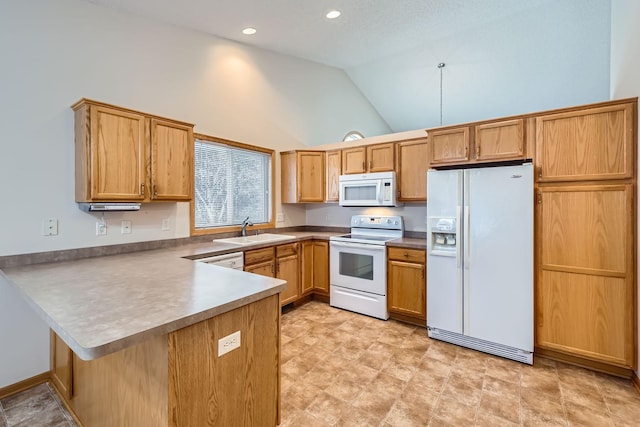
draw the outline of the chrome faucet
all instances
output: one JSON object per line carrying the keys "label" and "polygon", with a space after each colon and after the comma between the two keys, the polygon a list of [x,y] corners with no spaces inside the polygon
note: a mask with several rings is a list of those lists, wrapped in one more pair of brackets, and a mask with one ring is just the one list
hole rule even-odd
{"label": "chrome faucet", "polygon": [[251,226],[255,225],[253,223],[249,221],[249,216],[248,216],[242,221],[241,230],[241,236],[246,236],[246,228],[247,226]]}

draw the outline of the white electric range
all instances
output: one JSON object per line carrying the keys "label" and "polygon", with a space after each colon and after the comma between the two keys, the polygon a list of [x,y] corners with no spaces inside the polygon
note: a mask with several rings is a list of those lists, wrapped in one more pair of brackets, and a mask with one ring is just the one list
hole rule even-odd
{"label": "white electric range", "polygon": [[389,318],[387,307],[386,282],[386,241],[402,237],[404,233],[404,224],[401,216],[386,216],[354,215],[351,219],[351,234],[330,237],[330,302],[331,306],[345,309],[385,320]]}

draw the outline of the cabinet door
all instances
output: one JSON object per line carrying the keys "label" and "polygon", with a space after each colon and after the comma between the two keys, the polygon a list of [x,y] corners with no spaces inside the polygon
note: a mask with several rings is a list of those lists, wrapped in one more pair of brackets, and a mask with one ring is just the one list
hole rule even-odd
{"label": "cabinet door", "polygon": [[374,172],[393,171],[395,166],[395,154],[394,143],[387,143],[383,144],[378,144],[366,146],[367,172]]}
{"label": "cabinet door", "polygon": [[339,201],[339,176],[341,173],[342,162],[341,161],[342,157],[340,149],[326,152],[326,194],[325,201]]}
{"label": "cabinet door", "polygon": [[536,236],[538,267],[536,287],[536,346],[627,367],[634,366],[634,331],[633,217],[633,186],[629,185],[577,185],[561,187],[542,187],[538,189]]}
{"label": "cabinet door", "polygon": [[633,178],[634,144],[633,136],[635,111],[634,104],[615,105],[536,117],[536,164],[538,171],[538,181],[568,181]]}
{"label": "cabinet door", "polygon": [[447,130],[436,130],[428,132],[429,144],[429,161],[431,166],[437,166],[441,165],[465,163],[469,161],[470,157],[470,127],[461,127]]}
{"label": "cabinet door", "polygon": [[302,243],[302,254],[301,277],[301,294],[304,295],[308,293],[313,290],[314,284],[314,241],[306,241]]}
{"label": "cabinet door", "polygon": [[265,276],[270,277],[275,277],[275,262],[272,260],[244,267],[244,271]]}
{"label": "cabinet door", "polygon": [[50,333],[50,365],[52,381],[60,393],[69,401],[73,395],[73,352],[60,337],[51,330]]}
{"label": "cabinet door", "polygon": [[151,122],[151,165],[150,194],[152,200],[191,200],[193,191],[193,156],[194,156],[192,127],[153,118]]}
{"label": "cabinet door", "polygon": [[144,115],[101,106],[91,106],[90,113],[91,119],[91,199],[103,201],[116,200],[143,200],[145,196],[145,153],[147,137],[146,128],[146,121]]}
{"label": "cabinet door", "polygon": [[313,241],[313,286],[314,290],[327,295],[329,294],[329,243],[325,241]]}
{"label": "cabinet door", "polygon": [[324,152],[297,152],[297,176],[298,202],[324,202],[325,177]]}
{"label": "cabinet door", "polygon": [[285,305],[296,300],[300,294],[299,265],[299,256],[297,255],[288,256],[283,258],[278,258],[276,261],[276,277],[287,281],[286,289],[282,291],[280,296],[281,300],[281,305]]}
{"label": "cabinet door", "polygon": [[524,158],[524,123],[523,119],[510,120],[479,125],[475,127],[475,140],[476,160],[481,161],[515,160]]}
{"label": "cabinet door", "polygon": [[366,173],[365,159],[366,161],[366,150],[364,146],[360,146],[342,150],[342,174],[347,174]]}
{"label": "cabinet door", "polygon": [[387,263],[388,275],[388,310],[401,314],[417,318],[426,321],[426,295],[425,270],[425,264],[411,263],[392,260]]}
{"label": "cabinet door", "polygon": [[427,139],[422,139],[424,140],[400,142],[396,144],[396,148],[397,152],[396,157],[396,172],[398,183],[398,201],[426,201],[426,188],[428,164],[428,151]]}

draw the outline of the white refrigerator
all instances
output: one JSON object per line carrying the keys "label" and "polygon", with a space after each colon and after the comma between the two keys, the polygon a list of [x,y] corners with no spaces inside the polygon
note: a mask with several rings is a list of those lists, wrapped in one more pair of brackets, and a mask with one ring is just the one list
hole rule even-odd
{"label": "white refrigerator", "polygon": [[429,170],[427,176],[427,325],[429,337],[530,364],[533,360],[533,169],[531,162],[518,165],[449,170]]}

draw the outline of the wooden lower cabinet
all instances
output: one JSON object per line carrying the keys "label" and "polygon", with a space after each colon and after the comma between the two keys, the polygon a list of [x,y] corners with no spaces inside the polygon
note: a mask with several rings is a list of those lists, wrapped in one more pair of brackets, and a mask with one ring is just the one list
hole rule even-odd
{"label": "wooden lower cabinet", "polygon": [[613,184],[601,183],[584,185],[539,186],[537,190],[536,234],[537,254],[536,307],[536,348],[543,351],[548,350],[624,368],[634,368],[636,362],[635,343],[634,222],[634,192],[632,184]]}
{"label": "wooden lower cabinet", "polygon": [[73,353],[63,340],[52,331],[50,333],[50,357],[51,379],[53,383],[62,396],[67,399],[71,398],[73,394]]}
{"label": "wooden lower cabinet", "polygon": [[[70,397],[61,393],[67,405],[85,427],[118,426],[156,427],[160,426],[185,427],[248,425],[273,427],[279,423],[280,387],[280,308],[277,294],[173,332],[151,338],[142,343],[94,360],[84,361],[73,355],[72,376],[74,394]],[[218,357],[218,339],[237,331],[241,331],[241,347]],[[52,344],[54,351],[53,360],[63,360],[69,347]],[[52,333],[52,342],[60,339]],[[59,371],[58,367],[52,366],[52,370]]]}
{"label": "wooden lower cabinet", "polygon": [[426,320],[426,250],[421,250],[389,247],[387,265],[387,306],[391,318],[425,326]]}
{"label": "wooden lower cabinet", "polygon": [[306,241],[302,243],[302,280],[301,282],[303,295],[311,293],[327,296],[329,295],[329,243],[326,241],[312,240],[314,241]]}
{"label": "wooden lower cabinet", "polygon": [[293,243],[277,246],[245,251],[244,256],[244,271],[271,277],[275,277],[287,281],[287,288],[280,293],[281,305],[286,305],[298,299],[300,295],[300,266],[299,243]]}

